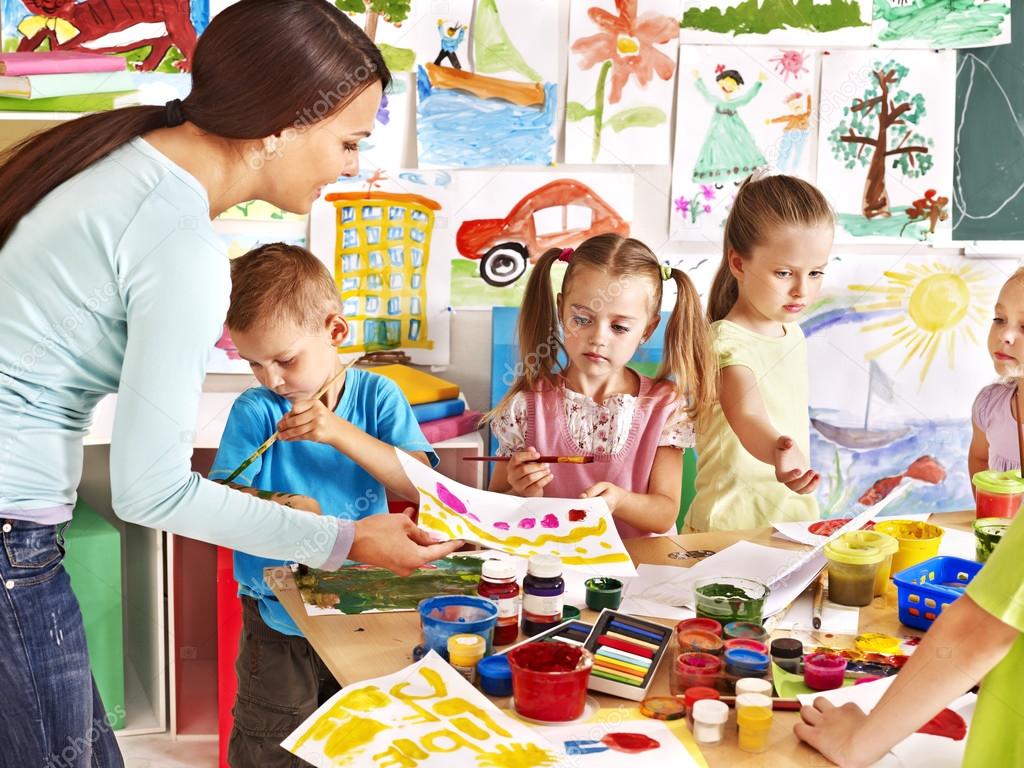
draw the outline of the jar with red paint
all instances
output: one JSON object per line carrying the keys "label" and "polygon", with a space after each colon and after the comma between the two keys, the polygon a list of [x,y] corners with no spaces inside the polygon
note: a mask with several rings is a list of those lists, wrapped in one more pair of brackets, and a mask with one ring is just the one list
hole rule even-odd
{"label": "jar with red paint", "polygon": [[478,595],[492,601],[498,607],[498,616],[494,631],[493,645],[498,646],[511,644],[518,638],[521,601],[519,586],[515,579],[515,567],[511,561],[491,559],[485,561],[482,567],[482,576],[478,586]]}
{"label": "jar with red paint", "polygon": [[671,692],[675,695],[683,693],[688,689],[695,687],[716,688],[723,663],[720,658],[706,653],[684,653],[677,656],[671,668],[670,681]]}
{"label": "jar with red paint", "polygon": [[1002,472],[987,470],[973,474],[972,483],[975,489],[977,519],[992,517],[1014,518],[1024,500],[1024,480],[1017,470]]}
{"label": "jar with red paint", "polygon": [[842,687],[845,675],[847,660],[838,654],[817,653],[808,655],[804,659],[804,682],[810,688],[821,691],[836,689]]}
{"label": "jar with red paint", "polygon": [[563,722],[576,719],[582,715],[586,705],[586,693],[593,661],[591,653],[583,648],[559,642],[530,642],[512,649],[507,655],[512,677],[513,694],[516,712],[523,717],[550,722]]}

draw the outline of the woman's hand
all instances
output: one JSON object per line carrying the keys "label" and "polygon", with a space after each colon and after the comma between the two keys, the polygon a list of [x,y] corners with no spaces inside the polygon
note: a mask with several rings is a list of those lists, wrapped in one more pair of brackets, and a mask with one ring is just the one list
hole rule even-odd
{"label": "woman's hand", "polygon": [[401,514],[377,514],[356,521],[353,541],[348,557],[356,561],[385,568],[404,578],[425,564],[448,556],[462,547],[464,542],[458,540],[439,542],[429,533],[421,529],[413,523],[410,516],[414,510],[410,507]]}
{"label": "woman's hand", "polygon": [[793,491],[800,494],[810,494],[817,488],[821,477],[813,470],[809,468],[809,462],[794,441],[789,436],[780,436],[776,442],[774,466],[777,480],[785,485]]}
{"label": "woman's hand", "polygon": [[543,497],[543,488],[553,480],[553,476],[548,465],[535,461],[540,455],[533,446],[525,450],[516,452],[508,463],[507,474],[507,480],[514,494],[525,497]]}

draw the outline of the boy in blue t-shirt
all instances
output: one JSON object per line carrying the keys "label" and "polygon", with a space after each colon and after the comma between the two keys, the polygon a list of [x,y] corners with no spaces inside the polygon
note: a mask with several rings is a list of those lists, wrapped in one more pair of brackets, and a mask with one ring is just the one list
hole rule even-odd
{"label": "boy in blue t-shirt", "polygon": [[[245,391],[233,405],[209,478],[222,481],[278,428],[279,439],[230,484],[242,490],[311,512],[352,519],[387,513],[385,489],[410,500],[419,496],[401,468],[392,445],[424,462],[438,463],[403,394],[390,379],[352,368],[318,401],[309,399],[341,369],[337,349],[348,333],[335,283],[324,265],[304,248],[275,244],[258,248],[232,261],[232,293],[226,323],[240,356],[248,361],[261,386]],[[234,572],[243,604],[243,627],[236,667],[238,686],[228,757],[231,766],[294,766],[298,761],[278,744],[339,689],[336,681],[264,582],[263,569],[281,563],[235,551]]]}

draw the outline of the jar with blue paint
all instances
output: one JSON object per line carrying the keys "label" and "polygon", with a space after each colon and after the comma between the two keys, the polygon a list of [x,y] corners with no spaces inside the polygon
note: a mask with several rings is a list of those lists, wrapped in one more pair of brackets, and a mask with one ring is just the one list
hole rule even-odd
{"label": "jar with blue paint", "polygon": [[418,607],[424,643],[414,649],[413,657],[417,660],[433,649],[448,662],[448,641],[454,634],[474,634],[482,636],[486,643],[485,656],[492,652],[493,635],[498,613],[498,607],[488,599],[465,595],[442,595],[421,600]]}
{"label": "jar with blue paint", "polygon": [[735,648],[724,651],[724,669],[720,678],[720,685],[723,692],[727,695],[735,695],[735,689],[737,681],[744,678],[755,678],[771,680],[771,659],[768,654],[744,648]]}
{"label": "jar with blue paint", "polygon": [[523,583],[522,630],[527,636],[533,636],[561,623],[565,585],[562,575],[562,562],[556,555],[540,554],[530,558],[528,562],[528,571]]}

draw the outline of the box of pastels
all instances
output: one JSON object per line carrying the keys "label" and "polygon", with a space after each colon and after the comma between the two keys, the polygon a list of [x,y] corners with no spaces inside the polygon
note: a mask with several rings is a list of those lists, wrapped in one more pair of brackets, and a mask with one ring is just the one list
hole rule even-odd
{"label": "box of pastels", "polygon": [[604,609],[598,617],[584,645],[594,656],[589,685],[590,689],[637,701],[643,700],[654,679],[658,666],[668,653],[673,632],[670,628],[609,609]]}

